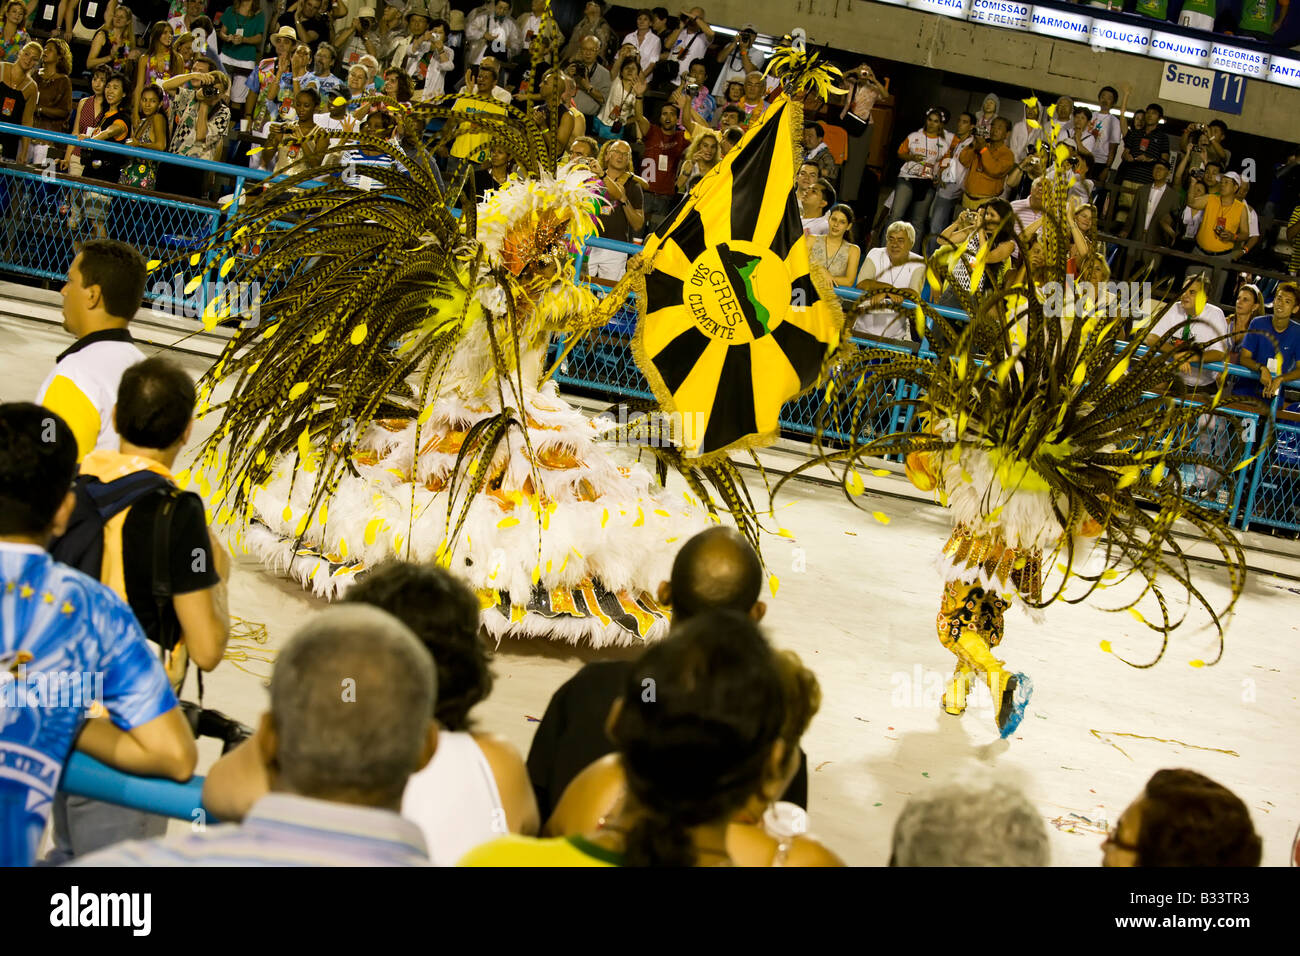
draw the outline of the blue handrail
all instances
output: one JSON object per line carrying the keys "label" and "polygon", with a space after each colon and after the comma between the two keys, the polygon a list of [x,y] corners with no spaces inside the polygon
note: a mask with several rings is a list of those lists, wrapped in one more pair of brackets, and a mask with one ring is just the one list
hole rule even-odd
{"label": "blue handrail", "polygon": [[60,787],[66,793],[142,810],[178,819],[208,824],[217,822],[202,806],[203,777],[195,776],[185,783],[135,776],[108,766],[84,753],[74,752],[66,764]]}
{"label": "blue handrail", "polygon": [[248,167],[178,155],[164,150],[157,150],[74,136],[68,134],[33,128],[0,121],[0,134],[13,135],[92,150],[118,154],[137,159],[155,160],[202,170],[236,178],[263,180],[272,176],[269,172]]}

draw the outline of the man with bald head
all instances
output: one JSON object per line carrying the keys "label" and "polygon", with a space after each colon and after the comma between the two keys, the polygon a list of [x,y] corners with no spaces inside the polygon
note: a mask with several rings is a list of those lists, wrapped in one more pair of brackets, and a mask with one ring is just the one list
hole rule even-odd
{"label": "man with bald head", "polygon": [[[605,733],[605,722],[613,702],[620,698],[635,661],[607,661],[586,664],[553,694],[531,744],[527,764],[543,821],[549,817],[570,781],[589,764],[614,750]],[[764,577],[761,561],[746,539],[732,528],[712,527],[691,537],[682,547],[675,558],[669,581],[660,583],[657,596],[661,604],[671,608],[674,624],[708,610],[726,609],[745,614],[758,623],[767,609],[759,598]],[[782,799],[807,808],[807,762],[801,752],[800,768]]]}

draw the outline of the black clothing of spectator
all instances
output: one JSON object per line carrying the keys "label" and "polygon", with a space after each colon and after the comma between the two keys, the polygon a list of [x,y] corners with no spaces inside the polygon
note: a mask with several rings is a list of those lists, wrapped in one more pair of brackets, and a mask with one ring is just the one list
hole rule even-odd
{"label": "black clothing of spectator", "polygon": [[[1153,130],[1131,130],[1125,135],[1124,146],[1134,158],[1143,157],[1155,161],[1164,157],[1168,159],[1170,149],[1168,137],[1163,129],[1157,128]],[[1152,183],[1152,162],[1144,161],[1124,162],[1121,168],[1121,180],[1144,184]]]}
{"label": "black clothing of spectator", "polygon": [[[153,569],[156,522],[165,496],[152,493],[129,508],[122,530],[123,575],[129,604],[147,637],[154,641],[163,632],[180,635],[180,625],[172,601],[164,602],[164,621],[158,618],[158,604],[153,595]],[[178,497],[170,520],[169,541],[170,592],[175,596],[215,587],[221,583],[211,558],[210,540],[202,500],[191,492],[182,492]]]}
{"label": "black clothing of spectator", "polygon": [[[548,819],[568,784],[591,763],[615,750],[606,734],[605,725],[612,703],[623,696],[625,685],[635,666],[632,661],[590,662],[559,688],[552,697],[534,736],[527,759],[528,772],[535,791],[542,820]],[[807,756],[801,748],[799,769],[782,799],[807,809]]]}

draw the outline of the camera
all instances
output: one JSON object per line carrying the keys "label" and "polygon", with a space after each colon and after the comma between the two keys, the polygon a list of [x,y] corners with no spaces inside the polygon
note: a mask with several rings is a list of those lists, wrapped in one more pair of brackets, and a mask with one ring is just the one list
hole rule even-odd
{"label": "camera", "polygon": [[743,44],[748,45],[752,44],[756,39],[756,32],[752,30],[746,29],[741,31],[738,36],[739,41]]}
{"label": "camera", "polygon": [[685,89],[688,96],[692,98],[699,94],[700,87],[698,83],[691,82],[685,85]]}
{"label": "camera", "polygon": [[253,734],[253,729],[218,711],[204,708],[187,701],[182,701],[180,705],[183,714],[187,719],[192,733],[196,738],[208,737],[223,741],[222,754],[228,753]]}
{"label": "camera", "polygon": [[204,83],[200,89],[200,93],[205,97],[212,97],[216,95],[218,91],[218,87],[216,83]]}

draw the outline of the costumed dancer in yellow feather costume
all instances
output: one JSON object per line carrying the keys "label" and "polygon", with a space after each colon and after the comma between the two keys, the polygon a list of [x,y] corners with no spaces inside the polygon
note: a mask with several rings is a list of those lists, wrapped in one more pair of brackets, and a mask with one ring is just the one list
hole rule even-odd
{"label": "costumed dancer in yellow feather costume", "polygon": [[[1013,601],[1035,614],[1058,599],[1077,603],[1135,576],[1141,592],[1112,610],[1127,610],[1162,638],[1150,668],[1163,656],[1170,634],[1187,615],[1173,617],[1163,591],[1172,583],[1208,613],[1222,643],[1222,619],[1243,590],[1245,553],[1221,513],[1184,498],[1182,465],[1197,466],[1226,475],[1252,461],[1215,460],[1195,451],[1195,437],[1206,418],[1228,416],[1218,407],[1223,393],[1191,396],[1177,371],[1184,361],[1200,362],[1209,344],[1174,343],[1171,331],[1151,350],[1141,346],[1160,314],[1139,318],[1132,330],[1110,302],[1092,297],[1068,276],[1070,174],[1061,154],[1046,180],[1044,222],[1034,249],[1021,247],[1021,261],[1033,267],[1002,275],[992,288],[981,282],[989,245],[939,251],[928,266],[929,285],[936,296],[954,273],[970,279],[951,288],[968,319],[953,322],[906,289],[880,289],[898,297],[935,354],[913,354],[866,345],[840,363],[828,378],[817,424],[817,454],[780,483],[816,465],[838,468],[851,501],[864,493],[858,469],[871,457],[903,459],[909,478],[953,511],[954,527],[939,559],[944,588],[936,625],[941,643],[958,658],[942,702],[947,713],[962,714],[973,680],[987,681],[1003,738],[1020,725],[1032,689],[1027,678],[1010,670],[994,653],[1003,639],[1004,613]],[[1181,521],[1219,552],[1232,594],[1225,608],[1214,608],[1199,589],[1183,546],[1171,531]],[[1144,618],[1137,605],[1150,595],[1159,607],[1159,619]],[[1051,287],[1066,290],[1064,311],[1047,307]],[[891,413],[902,428],[881,432]]]}

